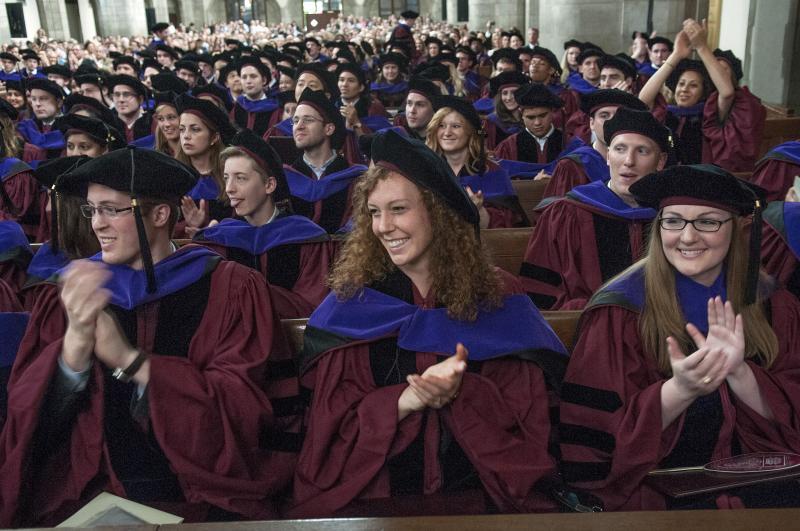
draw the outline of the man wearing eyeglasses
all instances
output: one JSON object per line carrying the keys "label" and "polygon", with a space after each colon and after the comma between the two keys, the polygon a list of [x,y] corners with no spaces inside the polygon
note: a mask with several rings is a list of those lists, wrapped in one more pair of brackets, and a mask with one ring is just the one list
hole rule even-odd
{"label": "man wearing eyeglasses", "polygon": [[309,218],[330,233],[335,233],[347,223],[351,214],[350,192],[356,178],[367,169],[361,165],[350,165],[337,150],[341,149],[345,140],[346,128],[343,116],[324,92],[306,89],[302,92],[293,117],[293,136],[296,147],[304,153],[287,168],[286,175],[292,197],[292,204],[296,213]]}
{"label": "man wearing eyeglasses", "polygon": [[81,213],[89,218],[102,250],[99,256],[75,262],[58,273],[59,282],[42,285],[8,388],[10,408],[0,447],[0,525],[52,525],[105,489],[140,503],[167,503],[174,512],[195,519],[265,519],[279,516],[272,497],[287,488],[291,480],[297,442],[277,427],[283,425],[264,390],[268,381],[271,394],[291,377],[271,373],[267,361],[282,366],[291,360],[282,338],[269,290],[261,274],[202,247],[190,245],[177,249],[169,239],[179,214],[179,200],[200,178],[195,170],[160,152],[129,147],[100,156],[61,176],[56,187],[58,193],[86,198]]}
{"label": "man wearing eyeglasses", "polygon": [[128,143],[151,134],[152,130],[152,115],[142,110],[142,105],[147,97],[147,88],[137,78],[124,74],[118,74],[110,77],[107,85],[109,93],[113,102],[113,106],[118,116],[126,126],[124,132]]}
{"label": "man wearing eyeglasses", "polygon": [[647,174],[663,169],[667,161],[671,141],[670,132],[650,112],[619,107],[613,118],[605,120],[603,132],[608,151],[606,160],[610,173],[610,181],[599,180],[573,188],[565,197],[551,202],[543,208],[529,243],[519,275],[530,297],[541,310],[582,310],[592,295],[602,284],[634,263],[642,256],[656,211],[638,206],[628,187]]}

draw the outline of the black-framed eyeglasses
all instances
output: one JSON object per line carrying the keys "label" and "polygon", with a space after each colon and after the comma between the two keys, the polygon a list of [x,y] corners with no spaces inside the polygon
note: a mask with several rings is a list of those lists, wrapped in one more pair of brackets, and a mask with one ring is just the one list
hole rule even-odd
{"label": "black-framed eyeglasses", "polygon": [[99,214],[109,218],[117,218],[120,213],[133,210],[133,207],[119,208],[104,205],[96,206],[88,204],[80,205],[81,214],[86,218],[91,219],[97,214]]}
{"label": "black-framed eyeglasses", "polygon": [[701,218],[690,220],[677,217],[663,217],[658,219],[660,227],[665,230],[676,231],[683,230],[687,224],[691,224],[698,232],[715,232],[719,231],[722,225],[732,220],[733,217],[723,220],[717,220],[705,218]]}

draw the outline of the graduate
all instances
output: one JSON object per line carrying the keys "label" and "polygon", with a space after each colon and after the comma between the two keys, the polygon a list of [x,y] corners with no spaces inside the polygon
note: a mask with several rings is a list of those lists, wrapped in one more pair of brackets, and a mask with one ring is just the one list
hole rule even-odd
{"label": "graduate", "polygon": [[61,131],[65,140],[65,156],[79,156],[84,155],[94,158],[111,151],[125,146],[124,135],[111,125],[98,119],[77,114],[68,114],[58,118],[54,124],[55,128]]}
{"label": "graduate", "polygon": [[28,118],[29,112],[25,90],[23,87],[21,79],[17,74],[15,77],[5,80],[6,93],[4,99],[18,112],[18,116],[15,121],[20,121]]}
{"label": "graduate", "polygon": [[149,135],[153,132],[152,114],[143,110],[142,106],[147,99],[148,91],[144,84],[134,77],[123,74],[118,74],[110,77],[107,83],[108,91],[114,104],[114,108],[119,118],[125,125],[124,135],[128,143]]}
{"label": "graduate", "polygon": [[16,311],[12,308],[22,304],[19,294],[26,280],[26,270],[32,258],[33,254],[27,238],[21,226],[13,221],[0,221],[0,281],[4,287],[0,295],[0,311]]}
{"label": "graduate", "polygon": [[411,138],[424,141],[427,135],[427,127],[434,113],[433,103],[437,96],[441,96],[442,92],[437,85],[428,79],[415,74],[408,81],[409,89],[405,104],[405,112],[399,113],[394,120],[394,125],[403,127]]}
{"label": "graduate", "polygon": [[19,121],[16,125],[16,131],[26,143],[22,157],[25,162],[29,162],[50,159],[60,156],[64,146],[64,141],[61,132],[53,128],[54,121],[60,115],[65,96],[62,88],[56,83],[45,78],[32,78],[25,81],[25,89],[29,94],[28,100],[33,113],[33,118]]}
{"label": "graduate", "polygon": [[592,93],[599,87],[600,79],[600,61],[606,54],[598,47],[591,45],[591,43],[584,43],[584,47],[577,58],[578,69],[577,72],[580,75],[570,75],[569,82],[570,89],[577,91],[580,95]]}
{"label": "graduate", "polygon": [[361,66],[355,63],[344,63],[339,65],[336,71],[338,89],[341,96],[335,101],[335,106],[340,110],[345,120],[346,128],[357,137],[367,134],[372,134],[392,126],[388,119],[388,113],[378,99],[373,99],[367,89],[368,85],[366,75]]}
{"label": "graduate", "polygon": [[192,236],[195,230],[207,226],[212,219],[220,220],[230,216],[230,207],[224,192],[220,154],[236,132],[227,115],[211,102],[183,94],[177,98],[176,103],[180,119],[180,149],[175,158],[184,163],[191,166],[200,173],[201,177],[195,185],[181,201],[182,212],[185,220],[185,229],[188,236]]}
{"label": "graduate", "polygon": [[293,378],[269,372],[285,360],[280,344],[280,326],[270,304],[268,288],[258,273],[192,244],[176,250],[169,238],[179,212],[178,201],[200,178],[196,171],[161,153],[132,147],[115,151],[81,165],[59,181],[58,192],[85,196],[82,212],[90,218],[102,252],[89,260],[76,262],[59,274],[59,284],[39,296],[9,381],[9,416],[0,439],[0,526],[49,525],[56,523],[104,490],[143,503],[168,509],[191,520],[277,517],[274,497],[289,485],[294,459],[287,437],[281,437],[279,414],[263,390]]}
{"label": "graduate", "polygon": [[662,36],[654,36],[647,39],[648,61],[646,61],[637,68],[639,73],[644,76],[651,77],[662,66],[674,49],[674,42],[667,38]]}
{"label": "graduate", "polygon": [[575,310],[583,308],[591,296],[603,283],[632,264],[644,253],[647,226],[655,216],[655,211],[638,204],[629,192],[630,185],[651,172],[662,169],[666,163],[669,149],[669,131],[647,111],[636,111],[622,107],[604,125],[604,137],[609,146],[608,161],[610,176],[608,183],[600,180],[574,188],[563,198],[548,203],[542,210],[528,244],[520,271],[520,277],[528,294],[540,309],[555,310]]}
{"label": "graduate", "polygon": [[[702,466],[714,460],[754,452],[799,452],[797,401],[792,398],[798,391],[800,301],[759,273],[762,191],[713,165],[677,166],[648,175],[629,188],[639,204],[658,211],[645,258],[600,288],[584,311],[578,340],[569,363],[561,395],[561,432],[562,473],[567,481],[595,496],[605,511],[797,506],[800,501],[795,481],[778,481],[681,498],[666,498],[647,483],[646,474],[655,469]],[[749,243],[744,226],[751,214],[753,226]]]}
{"label": "graduate", "polygon": [[242,86],[243,93],[237,97],[231,115],[232,120],[241,128],[246,128],[252,130],[259,136],[263,136],[269,128],[279,121],[279,117],[274,116],[278,106],[275,100],[268,97],[265,91],[272,78],[269,68],[256,56],[244,56],[238,60],[238,71]]}
{"label": "graduate", "polygon": [[158,151],[174,157],[180,152],[180,116],[176,102],[178,95],[173,92],[156,92],[154,95],[154,111],[153,115],[156,123],[156,128],[153,148]]}
{"label": "graduate", "polygon": [[529,83],[528,77],[519,72],[513,71],[511,72],[504,72],[490,79],[489,84],[489,95],[493,102],[494,111],[487,116],[485,126],[486,131],[485,146],[487,150],[492,150],[505,139],[512,135],[521,131],[523,126],[519,105],[513,95],[520,87]]}
{"label": "graduate", "polygon": [[293,136],[297,149],[302,151],[302,155],[284,169],[292,198],[292,203],[295,213],[309,218],[331,234],[335,233],[347,223],[351,214],[350,198],[354,180],[367,169],[362,165],[351,165],[339,151],[343,146],[346,130],[341,112],[331,102],[322,91],[316,91],[309,88],[302,92],[293,117]]}
{"label": "graduate", "polygon": [[[703,162],[719,164],[729,171],[752,171],[760,149],[766,111],[758,99],[745,88],[737,87],[742,74],[740,61],[730,52],[712,52],[707,42],[707,27],[689,18],[676,38],[674,51],[638,94],[651,109],[658,105],[657,95],[665,83],[675,95],[675,104],[667,106],[667,124],[674,133],[678,161],[684,165]],[[692,49],[696,50],[701,61],[688,59]]]}
{"label": "graduate", "polygon": [[403,48],[413,55],[410,57],[415,60],[419,54],[415,42],[413,34],[413,28],[420,13],[412,10],[406,10],[401,13],[397,25],[392,31],[387,42],[391,46],[398,46]]}
{"label": "graduate", "polygon": [[390,52],[379,57],[380,70],[376,80],[370,86],[370,90],[375,98],[376,98],[387,108],[395,108],[400,107],[405,99],[408,89],[408,84],[405,78],[405,73],[407,69],[407,60],[403,55],[394,52]]}
{"label": "graduate", "polygon": [[537,45],[531,48],[531,60],[528,72],[532,82],[545,84],[550,91],[562,100],[563,106],[559,112],[553,114],[553,122],[556,128],[563,130],[570,116],[579,109],[579,98],[577,93],[560,82],[562,68],[554,53],[550,50]]}
{"label": "graduate", "polygon": [[784,199],[787,193],[793,185],[795,177],[800,175],[800,141],[796,140],[783,143],[771,149],[756,165],[750,181],[766,190],[768,201],[779,201]]}
{"label": "graduate", "polygon": [[495,146],[495,156],[499,159],[545,164],[556,160],[567,144],[566,137],[563,132],[555,127],[553,116],[563,105],[562,100],[556,96],[541,83],[531,83],[523,86],[516,90],[513,96],[519,108],[524,130],[511,135]]}
{"label": "graduate", "polygon": [[548,386],[557,383],[565,349],[522,291],[514,278],[489,264],[477,238],[479,216],[475,207],[443,159],[418,142],[390,130],[376,136],[372,149],[373,166],[358,183],[354,195],[354,228],[333,271],[332,292],[309,320],[300,357],[301,383],[313,392],[307,430],[294,481],[294,506],[289,517],[388,514],[414,515],[434,511],[438,514],[541,511],[554,509],[546,489],[556,466],[549,452]]}
{"label": "graduate", "polygon": [[[608,152],[602,127],[606,121],[614,116],[618,108],[623,107],[636,110],[647,111],[646,105],[633,95],[617,89],[600,89],[592,93],[581,96],[581,111],[573,115],[569,122],[569,127],[573,127],[573,134],[588,144],[578,147],[559,159],[546,186],[543,196],[548,197],[562,196],[576,186],[599,180],[608,181],[610,176],[606,161]],[[585,134],[578,131],[584,130],[584,123],[587,131]]]}
{"label": "graduate", "polygon": [[279,319],[308,317],[329,292],[326,282],[333,249],[327,232],[306,217],[292,214],[290,194],[280,158],[268,144],[248,130],[240,130],[220,156],[224,169],[223,178],[227,195],[235,213],[235,217],[224,220],[198,232],[193,240],[213,249],[222,255],[261,272],[270,287],[272,300]]}

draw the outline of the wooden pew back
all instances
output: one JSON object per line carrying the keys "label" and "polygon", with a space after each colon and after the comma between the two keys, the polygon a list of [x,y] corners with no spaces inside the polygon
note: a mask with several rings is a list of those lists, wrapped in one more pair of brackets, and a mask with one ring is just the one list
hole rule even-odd
{"label": "wooden pew back", "polygon": [[530,180],[512,180],[512,185],[518,197],[520,204],[529,220],[533,221],[535,218],[533,211],[543,197],[545,189],[550,179],[543,179],[538,181]]}
{"label": "wooden pew back", "polygon": [[480,236],[482,242],[489,252],[495,265],[515,276],[519,274],[520,268],[527,246],[528,242],[533,231],[532,227],[526,227],[522,228],[492,229],[482,230]]}
{"label": "wooden pew back", "polygon": [[767,119],[765,123],[759,158],[762,157],[773,148],[782,143],[800,138],[800,117],[786,117],[782,118],[775,118]]}

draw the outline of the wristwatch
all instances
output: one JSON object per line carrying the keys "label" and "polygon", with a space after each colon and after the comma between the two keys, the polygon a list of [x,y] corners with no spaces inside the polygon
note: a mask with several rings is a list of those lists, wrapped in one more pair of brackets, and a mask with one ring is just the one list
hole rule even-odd
{"label": "wristwatch", "polygon": [[129,382],[139,369],[147,358],[146,352],[139,350],[137,356],[131,364],[124,369],[120,368],[117,368],[113,371],[112,376],[123,383]]}

